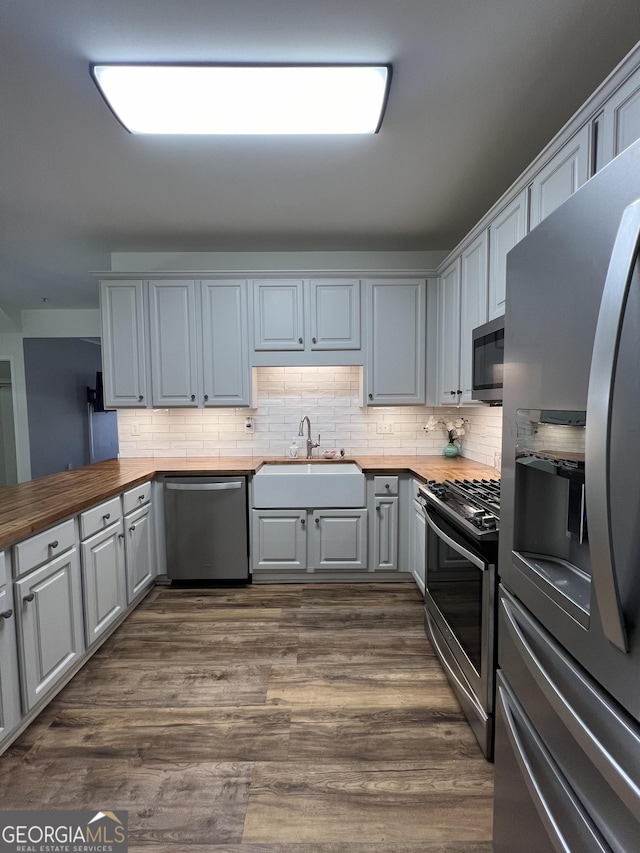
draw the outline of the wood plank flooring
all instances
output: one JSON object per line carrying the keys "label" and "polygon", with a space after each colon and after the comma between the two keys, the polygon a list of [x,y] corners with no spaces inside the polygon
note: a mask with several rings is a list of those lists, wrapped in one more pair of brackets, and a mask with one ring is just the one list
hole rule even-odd
{"label": "wood plank flooring", "polygon": [[412,584],[318,584],[196,590],[157,587],[0,760],[0,801],[3,808],[51,808],[126,809],[129,813],[129,848],[132,853],[399,853],[487,853],[491,851],[493,766],[483,758],[423,631],[421,596]]}

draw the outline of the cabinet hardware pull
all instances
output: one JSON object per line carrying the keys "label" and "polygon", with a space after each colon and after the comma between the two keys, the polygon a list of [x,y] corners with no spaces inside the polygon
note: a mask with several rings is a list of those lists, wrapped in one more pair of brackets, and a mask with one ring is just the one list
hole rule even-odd
{"label": "cabinet hardware pull", "polygon": [[130,525],[129,531],[131,532],[135,531],[136,527],[136,525],[132,525],[131,527]]}
{"label": "cabinet hardware pull", "polygon": [[320,520],[321,519],[317,518],[315,519],[315,523],[319,525],[320,524]]}
{"label": "cabinet hardware pull", "polygon": [[11,618],[13,611],[10,609],[1,613],[0,612],[0,617],[7,619]]}
{"label": "cabinet hardware pull", "polygon": [[378,503],[375,508],[377,512],[380,512],[380,506]]}
{"label": "cabinet hardware pull", "polygon": [[48,547],[52,549],[54,549],[58,547],[59,543],[59,541],[57,540],[52,541],[54,542],[49,543]]}
{"label": "cabinet hardware pull", "polygon": [[111,515],[110,513],[107,513],[103,515],[103,520],[107,520],[110,519]]}
{"label": "cabinet hardware pull", "polygon": [[139,395],[138,399],[141,403],[142,402],[144,398],[143,395]]}
{"label": "cabinet hardware pull", "polygon": [[390,488],[391,488],[389,483],[385,484],[385,486],[386,490],[390,490]]}
{"label": "cabinet hardware pull", "polygon": [[142,502],[145,500],[145,495],[143,494],[138,497],[138,499],[141,503]]}
{"label": "cabinet hardware pull", "polygon": [[317,340],[314,336],[312,339],[312,343],[315,344],[317,343]]}
{"label": "cabinet hardware pull", "polygon": [[298,343],[301,344],[303,343],[303,338],[301,337],[298,338]]}
{"label": "cabinet hardware pull", "polygon": [[194,395],[193,393],[191,396],[191,401],[195,401],[196,397],[195,393]]}
{"label": "cabinet hardware pull", "polygon": [[369,399],[373,399],[373,394],[371,393],[369,393],[368,396]]}
{"label": "cabinet hardware pull", "polygon": [[118,538],[121,540],[125,539],[124,538],[124,534],[120,533],[122,534],[118,534]]}
{"label": "cabinet hardware pull", "polygon": [[209,395],[207,394],[204,395],[204,400],[205,402],[208,401],[209,397]]}
{"label": "cabinet hardware pull", "polygon": [[455,391],[452,390],[449,392],[451,396],[455,396]]}
{"label": "cabinet hardware pull", "polygon": [[306,523],[306,520],[304,519],[299,520],[301,521],[301,525],[303,525],[303,527]]}
{"label": "cabinet hardware pull", "polygon": [[456,393],[457,395],[461,395],[462,393],[463,392],[459,389],[457,389]]}
{"label": "cabinet hardware pull", "polygon": [[23,597],[23,601],[25,602],[29,602],[33,601],[35,597],[35,593],[30,593]]}

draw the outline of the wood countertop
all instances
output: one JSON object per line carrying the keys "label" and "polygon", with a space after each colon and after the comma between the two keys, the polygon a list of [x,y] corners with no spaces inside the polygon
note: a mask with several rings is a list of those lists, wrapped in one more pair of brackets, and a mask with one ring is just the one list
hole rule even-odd
{"label": "wood countertop", "polygon": [[[252,457],[135,458],[107,461],[0,489],[0,550],[7,547],[62,520],[158,475],[165,474],[252,475],[268,462],[296,464],[305,463],[306,459],[290,460],[279,457],[252,456]],[[353,461],[367,474],[409,473],[420,479],[493,478],[497,476],[494,469],[461,457],[452,459],[441,456],[377,456],[355,455],[342,460],[337,459],[325,461]],[[322,464],[325,460],[314,458],[314,462]]]}

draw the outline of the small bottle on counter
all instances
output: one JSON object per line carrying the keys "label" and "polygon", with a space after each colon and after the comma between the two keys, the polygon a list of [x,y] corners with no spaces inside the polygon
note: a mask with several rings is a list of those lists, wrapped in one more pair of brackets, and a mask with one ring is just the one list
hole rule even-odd
{"label": "small bottle on counter", "polygon": [[294,437],[289,448],[288,454],[290,459],[296,459],[298,456],[298,447],[297,442],[295,437]]}

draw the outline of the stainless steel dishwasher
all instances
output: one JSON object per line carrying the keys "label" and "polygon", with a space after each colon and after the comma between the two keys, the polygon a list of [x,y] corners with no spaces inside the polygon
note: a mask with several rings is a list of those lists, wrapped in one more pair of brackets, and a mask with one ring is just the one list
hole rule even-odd
{"label": "stainless steel dishwasher", "polygon": [[247,487],[246,477],[178,476],[164,478],[165,488],[164,500],[167,553],[167,572],[169,579],[177,581],[247,581],[249,577]]}

